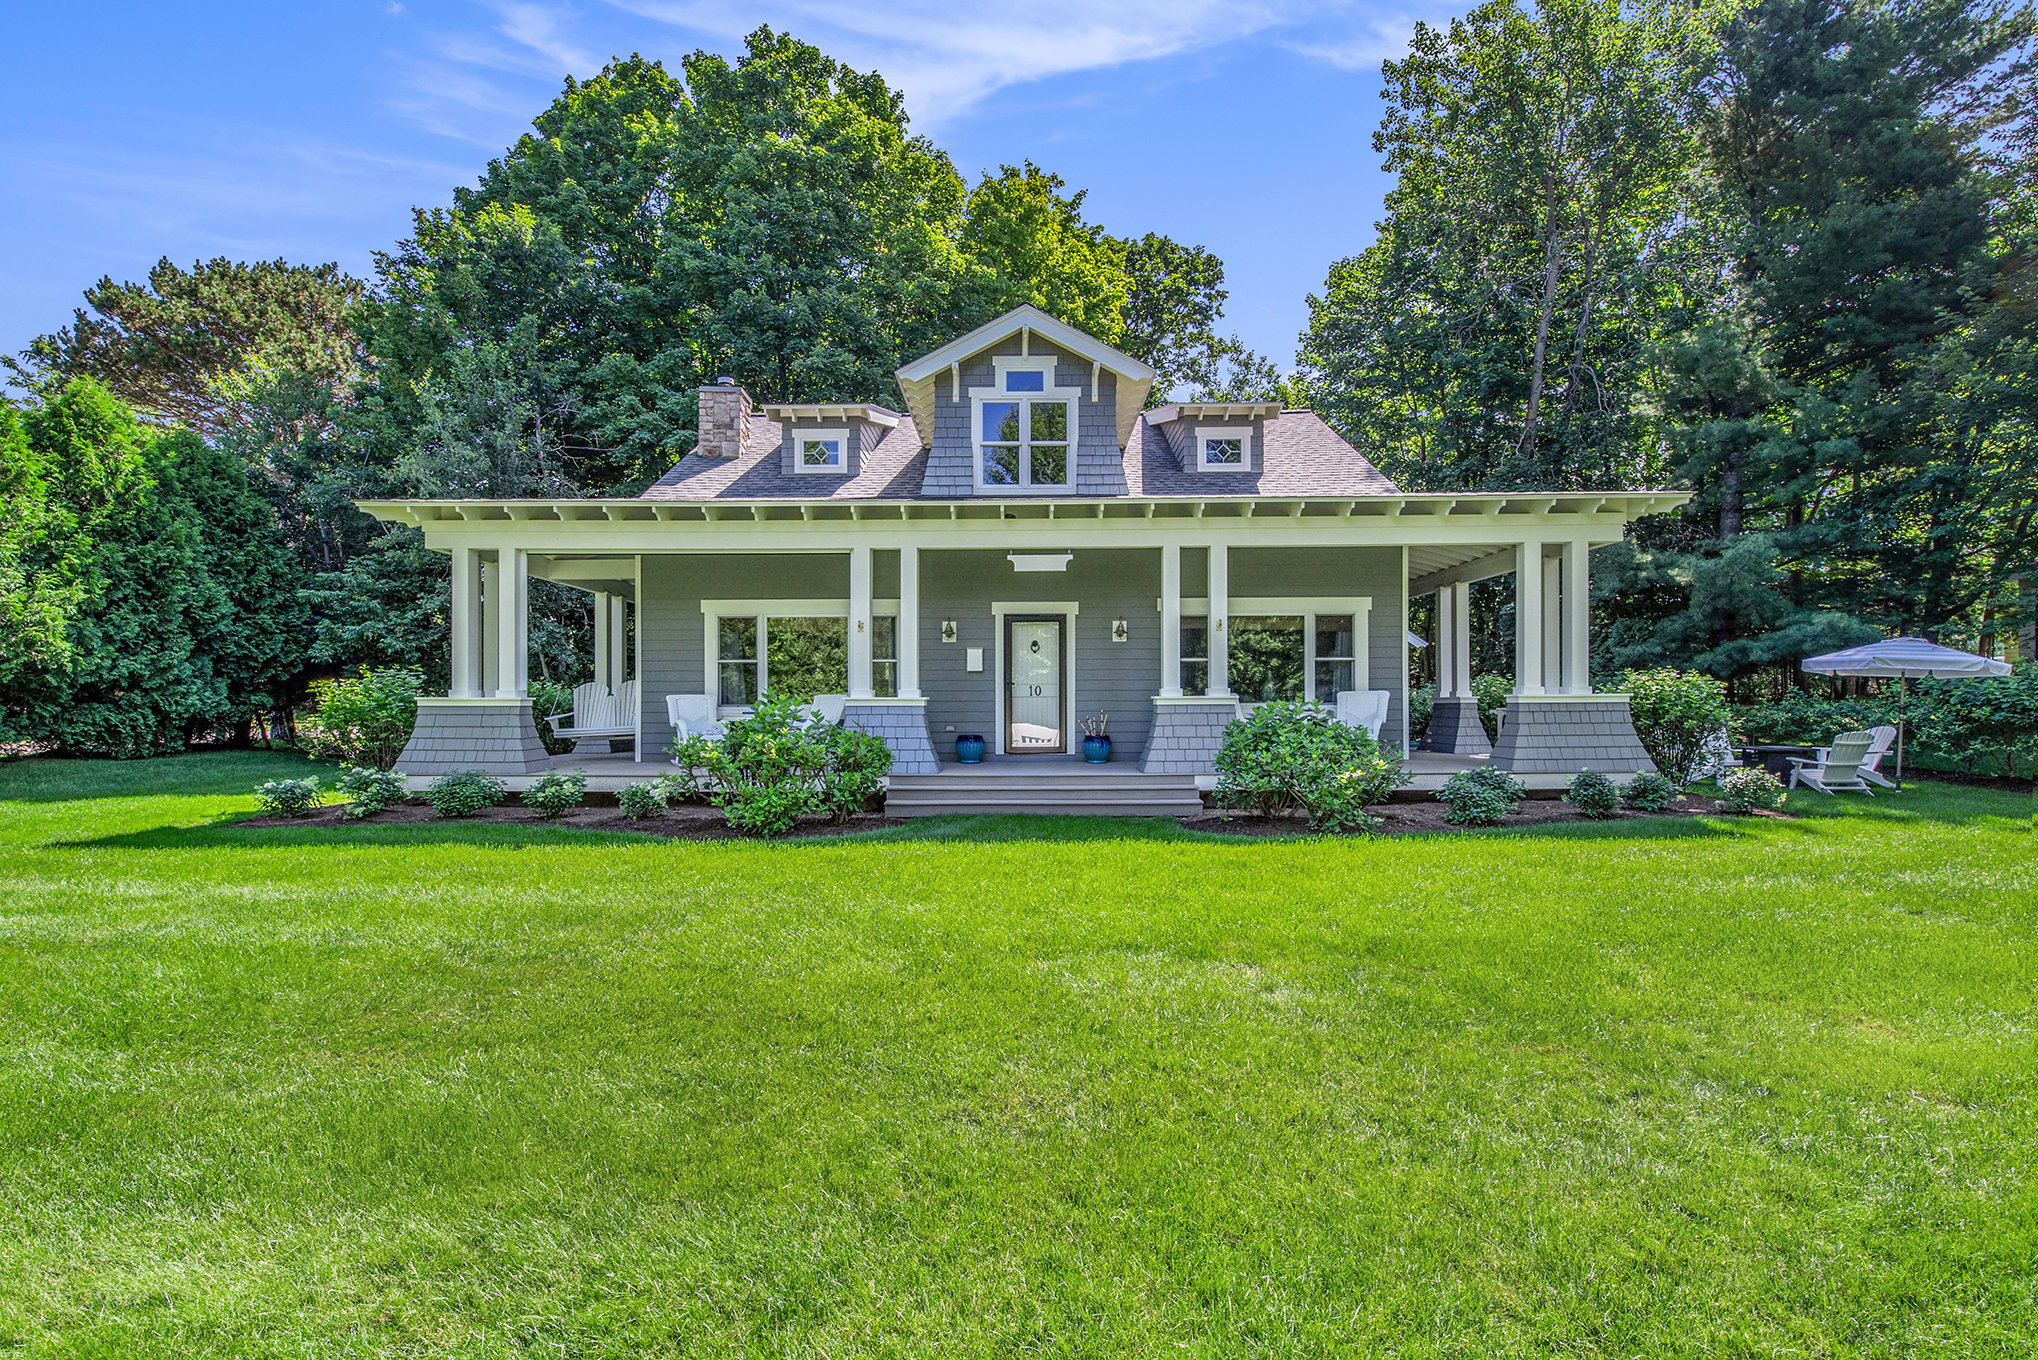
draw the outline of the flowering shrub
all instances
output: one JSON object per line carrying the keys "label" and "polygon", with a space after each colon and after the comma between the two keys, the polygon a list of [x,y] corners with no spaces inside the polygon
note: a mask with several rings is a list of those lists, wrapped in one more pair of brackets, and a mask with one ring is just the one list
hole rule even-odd
{"label": "flowering shrub", "polygon": [[1605,774],[1585,769],[1574,777],[1563,799],[1577,808],[1583,816],[1589,819],[1609,819],[1615,817],[1619,811],[1622,799],[1621,791]]}
{"label": "flowering shrub", "polygon": [[1628,786],[1625,797],[1627,804],[1640,811],[1652,813],[1665,811],[1673,805],[1681,793],[1681,788],[1676,782],[1659,773],[1647,772],[1635,776]]}
{"label": "flowering shrub", "polygon": [[272,780],[260,785],[255,793],[259,805],[265,813],[275,816],[300,817],[306,815],[320,803],[319,783],[316,777],[294,780]]}
{"label": "flowering shrub", "polygon": [[790,830],[801,816],[824,813],[839,821],[853,815],[878,791],[893,762],[891,753],[881,740],[859,730],[814,719],[791,695],[772,693],[762,697],[750,717],[730,721],[720,739],[690,738],[674,743],[672,750],[685,780],[702,789],[735,828],[758,835],[778,835]]}
{"label": "flowering shrub", "polygon": [[406,782],[402,776],[393,772],[360,766],[346,766],[334,786],[348,800],[340,815],[349,820],[361,819],[403,800],[407,794]]}
{"label": "flowering shrub", "polygon": [[310,689],[319,706],[298,725],[309,749],[316,753],[338,755],[383,771],[392,768],[415,727],[421,672],[405,667],[363,668],[354,676],[313,682]]}
{"label": "flowering shrub", "polygon": [[1666,669],[1626,672],[1620,687],[1631,696],[1630,710],[1636,735],[1662,773],[1681,784],[1692,779],[1708,742],[1729,726],[1730,716],[1723,683],[1707,674]]}
{"label": "flowering shrub", "polygon": [[1304,808],[1317,829],[1337,831],[1372,829],[1379,821],[1365,809],[1386,799],[1394,788],[1408,781],[1398,760],[1384,753],[1365,731],[1340,723],[1321,707],[1297,702],[1267,702],[1226,727],[1215,763],[1219,778],[1215,796],[1222,806],[1246,809],[1265,818]]}
{"label": "flowering shrub", "polygon": [[503,781],[476,769],[450,773],[434,781],[425,794],[426,801],[443,817],[455,818],[469,816],[485,808],[498,805],[507,792]]}
{"label": "flowering shrub", "polygon": [[556,819],[568,810],[581,804],[584,800],[586,779],[584,770],[570,773],[554,770],[544,773],[521,797],[526,805],[536,809],[547,819]]}
{"label": "flowering shrub", "polygon": [[666,797],[659,781],[628,784],[617,793],[618,806],[627,819],[639,820],[667,807]]}
{"label": "flowering shrub", "polygon": [[1445,821],[1454,825],[1474,826],[1498,824],[1527,796],[1527,788],[1505,770],[1492,766],[1482,766],[1453,774],[1434,795],[1449,806]]}
{"label": "flowering shrub", "polygon": [[1748,814],[1758,810],[1773,811],[1782,806],[1785,798],[1785,789],[1776,777],[1765,769],[1747,767],[1734,770],[1721,777],[1718,783],[1721,795],[1718,803],[1721,810],[1738,814]]}

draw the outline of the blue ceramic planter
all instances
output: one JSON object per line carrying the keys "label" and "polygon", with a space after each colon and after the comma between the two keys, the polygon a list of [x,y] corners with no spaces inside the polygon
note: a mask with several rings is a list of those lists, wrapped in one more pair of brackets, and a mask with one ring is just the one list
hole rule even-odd
{"label": "blue ceramic planter", "polygon": [[981,763],[985,754],[986,746],[985,738],[980,735],[959,735],[956,742],[958,760],[962,763],[969,764]]}
{"label": "blue ceramic planter", "polygon": [[1112,745],[1109,736],[1103,737],[1085,737],[1082,742],[1084,757],[1087,763],[1103,764],[1109,762]]}

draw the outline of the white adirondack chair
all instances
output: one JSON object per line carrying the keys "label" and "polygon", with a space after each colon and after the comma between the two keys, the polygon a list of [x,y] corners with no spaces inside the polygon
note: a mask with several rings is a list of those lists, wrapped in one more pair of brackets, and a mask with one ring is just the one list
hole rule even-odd
{"label": "white adirondack chair", "polygon": [[697,694],[677,693],[666,695],[668,718],[680,739],[696,736],[718,738],[725,734],[719,717],[717,696],[712,694]]}
{"label": "white adirondack chair", "polygon": [[1861,776],[1861,767],[1874,739],[1868,731],[1841,733],[1830,747],[1818,752],[1815,757],[1789,757],[1793,768],[1788,787],[1805,786],[1830,795],[1840,791],[1856,791],[1873,797],[1873,791]]}
{"label": "white adirondack chair", "polygon": [[1880,772],[1879,765],[1882,758],[1889,753],[1896,741],[1897,729],[1892,725],[1883,725],[1868,729],[1873,741],[1861,764],[1860,773],[1863,779],[1888,789],[1896,789],[1898,785]]}
{"label": "white adirondack chair", "polygon": [[806,710],[808,716],[829,725],[840,724],[846,707],[848,696],[839,694],[821,694],[814,696],[812,703]]}
{"label": "white adirondack chair", "polygon": [[[551,725],[555,737],[574,741],[577,754],[582,743],[599,743],[604,751],[612,739],[635,736],[639,681],[625,681],[614,693],[600,683],[590,682],[576,687],[573,692],[573,706],[571,712],[551,715],[545,720]],[[561,726],[562,722],[570,719],[570,726]]]}
{"label": "white adirondack chair", "polygon": [[1391,696],[1387,690],[1365,690],[1361,691],[1338,691],[1335,698],[1335,714],[1338,722],[1364,730],[1376,740],[1385,721]]}

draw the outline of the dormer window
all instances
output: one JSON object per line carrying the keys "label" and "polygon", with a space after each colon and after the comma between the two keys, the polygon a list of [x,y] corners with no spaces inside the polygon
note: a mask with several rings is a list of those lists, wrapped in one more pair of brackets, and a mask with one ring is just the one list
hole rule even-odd
{"label": "dormer window", "polygon": [[1197,470],[1208,472],[1252,471],[1252,432],[1250,427],[1217,427],[1206,426],[1196,429]]}
{"label": "dormer window", "polygon": [[794,432],[794,468],[797,473],[840,474],[847,468],[848,431],[844,430],[812,430]]}
{"label": "dormer window", "polygon": [[977,486],[982,490],[1059,491],[1070,487],[1080,389],[1056,387],[1054,357],[1004,356],[993,357],[994,383],[988,388],[971,388],[977,449]]}

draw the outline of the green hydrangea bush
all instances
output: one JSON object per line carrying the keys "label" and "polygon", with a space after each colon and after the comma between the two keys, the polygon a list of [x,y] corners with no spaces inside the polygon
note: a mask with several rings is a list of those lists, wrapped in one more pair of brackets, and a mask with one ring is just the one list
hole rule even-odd
{"label": "green hydrangea bush", "polygon": [[521,795],[523,802],[541,813],[545,819],[555,819],[584,802],[586,781],[584,769],[570,773],[554,770],[545,773]]}
{"label": "green hydrangea bush", "polygon": [[1681,787],[1673,780],[1655,771],[1635,775],[1626,789],[1625,800],[1630,807],[1645,813],[1658,813],[1668,810],[1681,795]]}
{"label": "green hydrangea bush", "polygon": [[1645,671],[1629,671],[1622,676],[1621,689],[1630,695],[1630,712],[1637,737],[1659,770],[1682,783],[1693,779],[1710,743],[1730,729],[1731,714],[1722,681],[1701,672],[1665,668]]}
{"label": "green hydrangea bush", "polygon": [[367,766],[346,766],[342,771],[334,787],[347,800],[341,814],[344,819],[359,820],[401,802],[407,797],[407,786],[403,775]]}
{"label": "green hydrangea bush", "polygon": [[1365,731],[1337,722],[1332,714],[1319,706],[1293,702],[1264,703],[1226,727],[1215,763],[1219,779],[1215,798],[1221,806],[1246,810],[1263,817],[1280,816],[1297,809],[1306,810],[1315,829],[1337,832],[1375,829],[1380,820],[1366,809],[1383,801],[1408,778],[1397,758],[1387,755]]}
{"label": "green hydrangea bush", "polygon": [[733,827],[754,835],[779,835],[791,830],[801,816],[824,814],[839,822],[853,816],[878,792],[892,765],[892,754],[881,740],[856,728],[820,721],[790,694],[763,695],[750,717],[730,721],[719,739],[695,737],[675,742],[672,751],[681,773],[667,778],[699,790],[721,809]]}
{"label": "green hydrangea bush", "polygon": [[1610,819],[1618,816],[1622,801],[1621,790],[1605,774],[1585,769],[1572,779],[1563,800],[1577,808],[1584,817],[1597,820]]}
{"label": "green hydrangea bush", "polygon": [[442,817],[461,818],[501,803],[506,795],[506,787],[503,781],[478,770],[466,770],[450,773],[434,781],[424,795],[426,800]]}
{"label": "green hydrangea bush", "polygon": [[1730,771],[1718,780],[1720,810],[1744,815],[1759,811],[1775,811],[1782,806],[1786,795],[1782,783],[1767,770],[1757,767],[1745,767]]}
{"label": "green hydrangea bush", "polygon": [[1489,765],[1454,773],[1434,795],[1449,807],[1444,820],[1452,825],[1469,826],[1495,825],[1505,819],[1528,796],[1526,787],[1505,770]]}
{"label": "green hydrangea bush", "polygon": [[302,779],[267,781],[258,787],[254,794],[263,812],[273,816],[290,817],[305,817],[322,802],[319,781],[315,776]]}
{"label": "green hydrangea bush", "polygon": [[422,674],[408,667],[364,668],[352,676],[313,682],[310,689],[318,707],[298,723],[307,748],[315,754],[335,755],[385,771],[392,768],[415,728]]}
{"label": "green hydrangea bush", "polygon": [[660,780],[629,784],[617,792],[618,807],[628,820],[641,820],[662,810],[667,806],[667,798],[663,788],[663,776]]}

